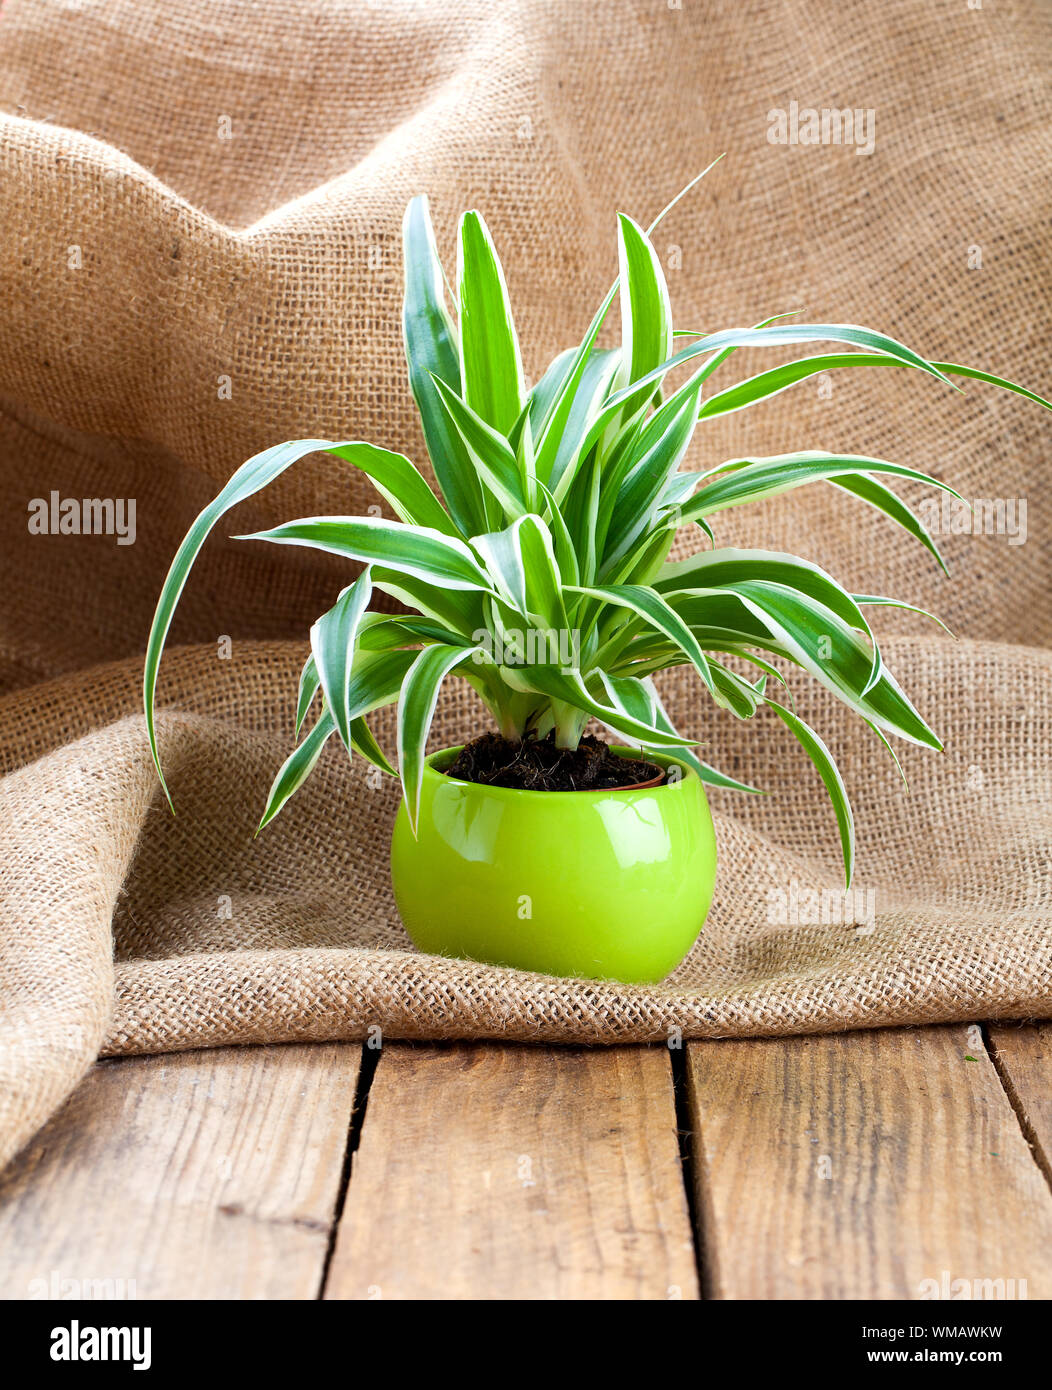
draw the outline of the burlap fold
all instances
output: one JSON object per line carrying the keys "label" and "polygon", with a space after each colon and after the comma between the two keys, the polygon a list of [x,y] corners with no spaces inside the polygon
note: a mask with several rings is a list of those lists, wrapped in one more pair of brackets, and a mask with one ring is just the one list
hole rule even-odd
{"label": "burlap fold", "polygon": [[[419,956],[409,946],[390,898],[386,846],[398,792],[330,748],[312,782],[257,841],[252,837],[270,778],[291,745],[293,696],[307,627],[348,578],[336,561],[230,542],[226,534],[298,515],[364,510],[375,498],[341,461],[315,458],[233,518],[210,543],[185,594],[162,675],[162,748],[179,814],[171,818],[153,775],[139,712],[142,646],[164,571],[189,521],[247,454],[296,435],[370,438],[424,459],[400,359],[398,222],[408,196],[427,189],[448,268],[459,210],[481,206],[502,250],[530,374],[580,335],[615,270],[613,210],[648,219],[690,175],[726,148],[721,169],[668,219],[658,239],[680,324],[710,330],[801,307],[809,319],[871,323],[937,358],[967,361],[1047,389],[1052,361],[1047,323],[1050,115],[1048,10],[1036,5],[727,3],[503,4],[226,3],[175,7],[130,0],[63,6],[8,0],[0,24],[0,579],[0,767],[0,1159],[15,1151],[98,1056],[233,1043],[365,1036],[615,1042],[805,1032],[913,1022],[1047,1014],[1052,1003],[1047,429],[1036,407],[973,386],[962,396],[900,371],[833,374],[699,432],[692,463],[813,446],[895,459],[938,473],[970,498],[1027,503],[1025,534],[944,535],[950,582],[914,542],[863,506],[822,486],[719,518],[719,543],[783,548],[815,558],[858,592],[892,593],[939,612],[963,639],[956,643],[914,615],[883,616],[887,661],[946,742],[944,755],[905,748],[908,797],[877,740],[807,680],[796,683],[799,706],[840,756],[860,827],[856,898],[841,898],[834,819],[817,776],[772,718],[745,725],[714,711],[683,672],[664,687],[676,718],[705,741],[709,760],[772,791],[764,800],[714,794],[721,868],[711,920],[691,958],[662,986],[647,989],[552,979]],[[769,143],[769,112],[791,104],[874,111],[874,152]],[[136,537],[30,533],[32,502],[66,498],[135,499]],[[459,691],[439,711],[435,746],[479,728],[479,706]],[[743,375],[782,358],[739,352]]]}

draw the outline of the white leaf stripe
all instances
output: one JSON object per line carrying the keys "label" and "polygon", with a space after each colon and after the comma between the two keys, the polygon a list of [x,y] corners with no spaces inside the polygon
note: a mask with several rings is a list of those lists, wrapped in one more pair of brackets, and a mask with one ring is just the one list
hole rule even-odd
{"label": "white leaf stripe", "polygon": [[409,669],[402,687],[398,712],[398,762],[410,824],[415,834],[418,819],[426,745],[441,685],[446,676],[454,667],[471,658],[480,648],[470,648],[433,645],[419,652]]}
{"label": "white leaf stripe", "polygon": [[849,888],[854,874],[855,835],[853,814],[841,774],[829,749],[816,732],[797,715],[774,701],[769,701],[770,706],[796,737],[817,769],[829,793],[835,812],[841,841],[846,883]]}
{"label": "white leaf stripe", "polygon": [[525,392],[522,364],[503,271],[486,223],[477,211],[463,214],[458,242],[458,283],[461,335],[462,398],[485,422],[504,434],[510,429],[523,408]]}
{"label": "white leaf stripe", "polygon": [[302,545],[367,563],[375,563],[403,570],[407,574],[451,588],[489,591],[489,582],[466,543],[428,528],[414,527],[374,517],[326,516],[297,519],[265,531],[237,537],[279,544]]}
{"label": "white leaf stripe", "polygon": [[335,605],[312,626],[310,636],[315,668],[325,696],[326,703],[344,745],[351,750],[351,733],[348,703],[356,641],[362,619],[372,594],[370,575],[367,567],[359,579],[345,589]]}
{"label": "white leaf stripe", "polygon": [[[671,354],[673,342],[672,318],[668,289],[658,256],[646,234],[630,217],[619,213],[618,224],[619,273],[622,327],[621,386],[629,386],[650,371],[661,366]],[[646,386],[626,401],[625,410],[627,416],[646,403],[651,391]]]}
{"label": "white leaf stripe", "polygon": [[320,681],[313,656],[310,656],[302,669],[297,698],[295,725],[295,736],[298,738],[305,719],[315,696],[320,686]]}
{"label": "white leaf stripe", "polygon": [[633,611],[651,626],[666,636],[688,656],[711,691],[715,691],[714,681],[705,654],[688,626],[670,606],[664,597],[652,589],[636,585],[598,586],[574,586],[573,591],[604,600]]}
{"label": "white leaf stripe", "polygon": [[[874,686],[862,693],[873,659],[856,634],[828,610],[823,619],[824,631],[806,623],[806,614],[799,616],[793,611],[797,601],[790,591],[775,585],[745,583],[734,586],[734,591],[745,606],[785,648],[793,658],[849,706],[884,729],[921,745],[941,749],[942,745],[885,669]],[[830,642],[830,655],[823,659],[817,652],[818,638],[825,636]],[[848,663],[865,668],[866,675],[852,680]]]}
{"label": "white leaf stripe", "polygon": [[335,732],[335,725],[328,711],[324,711],[306,737],[286,760],[277,774],[271,787],[257,834],[273,819],[308,777],[315,766],[329,737]]}
{"label": "white leaf stripe", "polygon": [[429,527],[450,535],[459,535],[457,527],[424,478],[406,456],[362,442],[332,445],[327,451],[350,462],[367,475],[403,521],[409,524]]}
{"label": "white leaf stripe", "polygon": [[442,273],[426,198],[423,194],[410,201],[403,221],[404,275],[403,336],[411,389],[419,412],[427,448],[441,490],[452,515],[462,534],[469,534],[486,521],[481,488],[473,471],[458,468],[448,418],[438,403],[434,378],[459,386],[461,374],[460,353],[456,332],[446,306]]}
{"label": "white leaf stripe", "polygon": [[[705,419],[742,409],[780,393],[800,381],[837,369],[875,366],[905,368],[913,365],[882,354],[853,353],[823,354],[782,365],[759,374],[713,395],[700,408],[700,418]],[[1003,378],[952,363],[932,361],[929,365],[946,376],[958,376],[979,380],[1014,393],[1052,410],[1052,404],[1040,396]]]}
{"label": "white leaf stripe", "polygon": [[[764,499],[812,482],[876,473],[899,477],[934,487],[959,497],[956,491],[938,479],[914,469],[867,456],[844,456],[815,451],[753,459],[732,460],[698,477],[705,485],[682,510],[682,520],[686,523],[698,515],[708,516],[732,506]],[[726,472],[724,477],[714,476]]]}
{"label": "white leaf stripe", "polygon": [[499,503],[504,512],[513,517],[526,512],[526,500],[517,459],[507,440],[480,417],[455,392],[436,378],[435,383],[442,409],[446,411],[463,451],[464,456]]}

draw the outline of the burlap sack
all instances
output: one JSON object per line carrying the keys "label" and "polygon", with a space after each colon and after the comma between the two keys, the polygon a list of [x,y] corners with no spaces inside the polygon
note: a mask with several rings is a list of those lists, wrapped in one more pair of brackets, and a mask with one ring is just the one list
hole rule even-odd
{"label": "burlap sack", "polygon": [[[173,5],[154,0],[7,1],[0,24],[0,301],[2,666],[0,824],[0,1156],[13,1152],[65,1096],[94,1057],[228,1043],[386,1036],[604,1042],[805,1032],[912,1022],[1047,1014],[1052,996],[1048,855],[1050,714],[1047,432],[1037,408],[974,385],[963,397],[906,372],[841,373],[698,432],[694,463],[812,445],[885,457],[938,472],[970,498],[1027,499],[1028,537],[947,535],[948,583],[914,542],[835,489],[818,487],[719,519],[718,539],[809,554],[857,590],[895,594],[942,613],[961,642],[903,613],[880,621],[890,665],[947,742],[942,756],[904,748],[909,798],[876,740],[804,679],[798,705],[840,755],[859,820],[858,901],[808,897],[840,884],[834,821],[818,778],[772,718],[745,725],[715,712],[688,677],[665,683],[677,719],[705,740],[710,760],[773,791],[765,800],[713,795],[722,863],[713,913],[695,952],[665,985],[645,989],[543,978],[414,954],[393,911],[385,854],[397,793],[331,749],[311,784],[257,842],[252,835],[270,778],[291,744],[293,692],[308,626],[348,578],[338,562],[224,538],[295,515],[364,509],[374,496],[341,461],[315,457],[235,517],[209,544],[183,600],[162,676],[162,745],[180,815],[164,809],[146,751],[139,706],[141,652],[163,573],[189,521],[249,453],[302,434],[373,439],[423,457],[401,362],[399,217],[410,194],[427,189],[448,266],[457,213],[478,204],[502,249],[530,373],[579,337],[614,270],[614,209],[646,219],[722,148],[729,156],[658,235],[680,324],[705,329],[750,323],[783,310],[883,327],[932,356],[981,365],[1048,390],[1052,360],[1047,323],[1050,101],[1048,6],[1016,4],[620,0],[602,5],[489,0],[264,0]],[[874,151],[769,142],[769,111],[791,104],[874,111]],[[134,545],[110,535],[30,535],[27,508],[49,495],[137,500]],[[457,693],[441,709],[435,746],[480,729],[478,706]],[[745,374],[784,356],[741,352],[734,363]]]}

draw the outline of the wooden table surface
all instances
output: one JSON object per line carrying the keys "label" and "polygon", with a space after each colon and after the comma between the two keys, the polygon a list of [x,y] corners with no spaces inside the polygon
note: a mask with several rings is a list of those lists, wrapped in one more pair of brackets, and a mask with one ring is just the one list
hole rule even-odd
{"label": "wooden table surface", "polygon": [[138,1298],[253,1299],[557,1298],[914,1299],[958,1279],[1025,1281],[1029,1299],[1052,1297],[1052,1024],[935,1027],[822,1037],[586,1050],[478,1044],[299,1045],[227,1049],[102,1062],[0,1181],[0,1298],[128,1294]]}

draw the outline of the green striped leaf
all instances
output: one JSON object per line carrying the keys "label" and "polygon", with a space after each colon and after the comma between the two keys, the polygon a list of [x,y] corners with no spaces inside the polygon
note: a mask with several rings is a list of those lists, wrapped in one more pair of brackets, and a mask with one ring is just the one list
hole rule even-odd
{"label": "green striped leaf", "polygon": [[[597,698],[589,691],[579,673],[561,671],[553,667],[527,667],[514,670],[521,689],[536,691],[599,719],[613,729],[634,741],[658,748],[680,748],[695,741],[628,716]],[[511,676],[513,668],[507,668]]]}
{"label": "green striped leaf", "polygon": [[762,701],[758,696],[757,690],[741,677],[714,659],[710,659],[710,667],[715,685],[718,703],[723,707],[729,709],[738,719],[747,719],[753,717]]}
{"label": "green striped leaf", "polygon": [[[700,407],[700,418],[705,419],[739,410],[771,397],[801,381],[838,369],[874,366],[904,367],[913,365],[882,354],[844,353],[819,355],[782,365],[759,374],[713,395]],[[1029,390],[1000,377],[971,368],[948,362],[931,362],[931,366],[946,376],[957,376],[979,380],[1017,394],[1051,410],[1052,403]]]}
{"label": "green striped leaf", "polygon": [[[631,717],[654,725],[670,733],[675,731],[652,681],[648,679],[618,678],[604,674],[603,683],[612,704]],[[760,795],[766,795],[762,791],[727,775],[701,761],[689,747],[676,749],[676,759],[691,768],[703,783],[725,789]],[[663,751],[644,744],[646,751]]]}
{"label": "green striped leaf", "polygon": [[310,517],[288,522],[266,531],[235,537],[312,548],[366,563],[374,563],[399,569],[405,574],[453,589],[489,591],[489,582],[466,543],[428,528],[409,526],[374,517]]}
{"label": "green striped leaf", "polygon": [[733,585],[734,592],[788,654],[854,710],[880,727],[916,743],[941,750],[942,745],[884,667],[876,683],[867,688],[872,668],[872,652],[855,631],[828,609],[780,585],[761,582],[744,582]]}
{"label": "green striped leaf", "polygon": [[294,463],[308,454],[332,447],[332,440],[304,439],[277,445],[254,456],[237,469],[221,492],[199,515],[177,550],[161,590],[148,639],[144,667],[143,693],[145,717],[152,756],[160,783],[171,807],[171,797],[160,765],[155,732],[155,692],[160,661],[175,610],[184,588],[193,562],[211,531],[222,516],[239,503],[258,493]]}
{"label": "green striped leaf", "polygon": [[856,595],[852,596],[857,604],[863,605],[893,607],[916,613],[939,625],[948,635],[956,640],[955,635],[947,625],[939,617],[924,609],[904,601],[893,598],[870,595]]}
{"label": "green striped leaf", "polygon": [[934,363],[934,367],[950,376],[958,376],[994,385],[1002,389],[1020,396],[1042,406],[1046,409],[1052,410],[1052,402],[1028,389],[1003,378],[974,368],[953,363]]}
{"label": "green striped leaf", "polygon": [[653,588],[665,595],[678,589],[731,587],[744,581],[762,581],[784,586],[815,600],[850,626],[863,632],[871,644],[872,654],[871,669],[865,689],[869,689],[879,678],[882,665],[878,646],[869,624],[855,599],[818,565],[779,552],[726,548],[696,554],[683,561],[665,565]]}
{"label": "green striped leaf", "polygon": [[560,506],[543,483],[538,482],[538,488],[547,505],[546,509],[549,513],[548,524],[552,535],[555,552],[557,569],[567,582],[576,584],[581,578],[577,550]]}
{"label": "green striped leaf", "polygon": [[[361,656],[356,664],[346,695],[352,734],[349,745],[388,772],[394,772],[361,717],[379,707],[393,703],[397,699],[408,671],[417,654],[413,652],[398,652],[379,655],[369,654]],[[275,817],[313,771],[328,739],[337,729],[329,708],[324,708],[314,726],[281,767],[271,787],[257,834]]]}
{"label": "green striped leaf", "polygon": [[572,347],[558,354],[552,361],[528,395],[527,405],[535,438],[539,437],[553,407],[575,366],[577,349]]}
{"label": "green striped leaf", "polygon": [[475,414],[501,434],[506,435],[524,407],[525,392],[522,364],[503,271],[486,224],[478,212],[465,212],[460,223],[458,267],[458,290],[460,317],[462,397]]}
{"label": "green striped leaf", "polygon": [[[691,395],[700,401],[700,389],[706,381],[734,351],[736,343],[715,352],[704,353],[709,359],[690,376],[667,402],[661,402],[661,383],[673,363],[678,363],[681,353],[645,375],[643,379],[654,392],[658,404],[671,404],[674,412],[680,402]],[[632,392],[630,387],[610,394],[595,415],[578,450],[579,456],[584,457],[590,448],[601,439],[623,412]],[[776,315],[751,329],[737,332],[754,333],[789,315]],[[643,416],[638,412],[630,418],[630,423],[642,425]]]}
{"label": "green striped leaf", "polygon": [[[650,381],[657,382],[674,369],[692,362],[698,357],[733,347],[762,347],[818,341],[842,342],[865,348],[923,372],[950,385],[948,377],[932,363],[896,339],[858,325],[826,324],[775,324],[760,328],[739,328],[723,330],[707,335],[667,359],[665,363],[635,384],[642,385]],[[632,388],[627,388],[619,395],[626,396]]]}
{"label": "green striped leaf", "polygon": [[360,651],[391,651],[423,642],[462,643],[464,635],[426,617],[391,615],[373,613],[364,615],[358,637],[358,643]]}
{"label": "green striped leaf", "polygon": [[834,808],[840,837],[845,873],[846,886],[850,887],[853,875],[855,851],[855,837],[853,816],[843,779],[828,747],[814,730],[796,714],[774,701],[768,701],[770,707],[795,736],[817,769],[828,792]]}
{"label": "green striped leaf", "polygon": [[436,378],[459,390],[462,377],[458,336],[445,302],[444,279],[438,255],[426,196],[421,195],[409,202],[403,222],[404,286],[403,337],[411,390],[419,412],[425,440],[435,474],[452,517],[462,534],[470,534],[486,522],[481,489],[474,472],[458,467],[447,413],[441,409],[434,384]]}
{"label": "green striped leaf", "polygon": [[479,648],[470,648],[436,645],[425,648],[416,655],[402,686],[398,712],[398,762],[410,824],[415,836],[417,825],[427,739],[442,682],[452,669],[471,657]]}
{"label": "green striped leaf", "polygon": [[867,456],[837,455],[820,450],[751,459],[731,460],[698,477],[706,484],[682,509],[680,521],[684,524],[699,516],[708,517],[729,507],[762,500],[816,481],[837,480],[872,473],[900,477],[934,487],[959,497],[955,490],[940,480],[914,469]]}
{"label": "green striped leaf", "polygon": [[435,529],[450,535],[458,535],[457,527],[426,481],[409,459],[403,455],[366,443],[356,441],[331,445],[328,451],[350,462],[369,477],[403,522]]}
{"label": "green striped leaf", "polygon": [[494,588],[511,607],[541,625],[556,629],[565,629],[568,625],[563,599],[563,589],[551,534],[542,519],[534,515],[526,515],[502,531],[474,537],[471,543],[484,562]]}
{"label": "green striped leaf", "polygon": [[435,383],[442,407],[446,411],[459,443],[458,455],[479,477],[496,499],[503,511],[512,517],[521,515],[528,509],[516,454],[504,437],[491,427],[448,387],[436,379]]}
{"label": "green striped leaf", "polygon": [[295,735],[298,739],[307,714],[320,687],[320,680],[314,660],[313,654],[307,660],[302,669],[298,690],[295,721]]}
{"label": "green striped leaf", "polygon": [[879,510],[912,536],[921,542],[934,557],[943,572],[948,574],[948,569],[939,550],[921,521],[897,495],[868,474],[848,474],[827,479],[831,484],[847,492]]}
{"label": "green striped leaf", "polygon": [[536,475],[536,460],[534,438],[528,410],[523,410],[514,440],[508,440],[513,446],[521,484],[521,493],[528,511],[536,512],[539,508],[539,485]]}
{"label": "green striped leaf", "polygon": [[597,449],[592,449],[581,464],[566,495],[556,501],[561,508],[578,556],[580,577],[595,578],[598,572],[599,554],[598,518],[603,478],[603,462]]}
{"label": "green striped leaf", "polygon": [[606,573],[626,554],[651,521],[654,508],[688,448],[697,420],[697,403],[701,388],[699,384],[682,399],[676,394],[651,417],[628,460],[624,480],[616,490],[614,479],[606,484],[613,499],[613,510],[607,525],[599,524],[604,537],[603,566]]}
{"label": "green striped leaf", "polygon": [[770,794],[761,789],[736,779],[714,767],[697,759],[688,749],[679,755],[694,769],[702,782],[716,788],[763,796]]}
{"label": "green striped leaf", "polygon": [[348,717],[351,722],[377,709],[394,703],[398,698],[405,676],[417,654],[415,651],[398,650],[380,653],[360,652],[354,664],[346,698]]}
{"label": "green striped leaf", "polygon": [[[673,343],[672,315],[667,284],[658,256],[646,233],[628,216],[619,213],[618,223],[619,278],[622,328],[621,386],[625,388],[662,365],[671,354]],[[624,409],[627,417],[646,404],[653,391],[645,387],[634,395],[628,397]]]}
{"label": "green striped leaf", "polygon": [[326,705],[344,745],[351,751],[351,733],[348,701],[356,643],[361,621],[373,592],[368,567],[353,584],[344,589],[335,605],[312,625],[310,636],[315,669],[325,697]]}
{"label": "green striped leaf", "polygon": [[[592,354],[597,336],[617,292],[616,280],[596,313],[583,342],[576,350],[568,370],[564,376],[547,412],[543,425],[537,434],[536,456],[538,477],[549,485],[561,500],[561,489],[551,481],[556,458],[564,447],[564,438],[580,385]],[[582,459],[587,453],[590,433],[577,455]],[[603,417],[601,411],[597,421]]]}
{"label": "green striped leaf", "polygon": [[274,780],[270,789],[263,815],[256,833],[261,832],[280,811],[291,797],[307,779],[317,763],[328,739],[335,731],[335,725],[330,714],[324,711],[305,738],[285,761]]}
{"label": "green striped leaf", "polygon": [[550,463],[545,463],[546,472],[541,477],[554,494],[564,497],[583,460],[582,442],[586,437],[593,422],[598,419],[621,361],[621,351],[617,349],[595,349],[587,357],[573,393],[566,422]]}
{"label": "green striped leaf", "polygon": [[661,572],[675,538],[675,527],[659,527],[648,534],[644,533],[633,549],[612,567],[608,578],[613,584],[630,583],[651,586],[654,579]]}
{"label": "green striped leaf", "polygon": [[574,591],[629,609],[682,650],[695,667],[710,691],[715,692],[714,681],[705,655],[689,627],[669,605],[664,597],[655,590],[638,585],[596,586],[575,586]]}
{"label": "green striped leaf", "polygon": [[363,716],[350,721],[352,748],[374,766],[388,775],[397,778],[398,772],[391,764],[373,735]]}
{"label": "green striped leaf", "polygon": [[477,591],[445,588],[440,582],[425,580],[413,574],[373,564],[372,579],[374,587],[424,616],[456,633],[461,638],[468,638],[484,622],[484,595]]}

